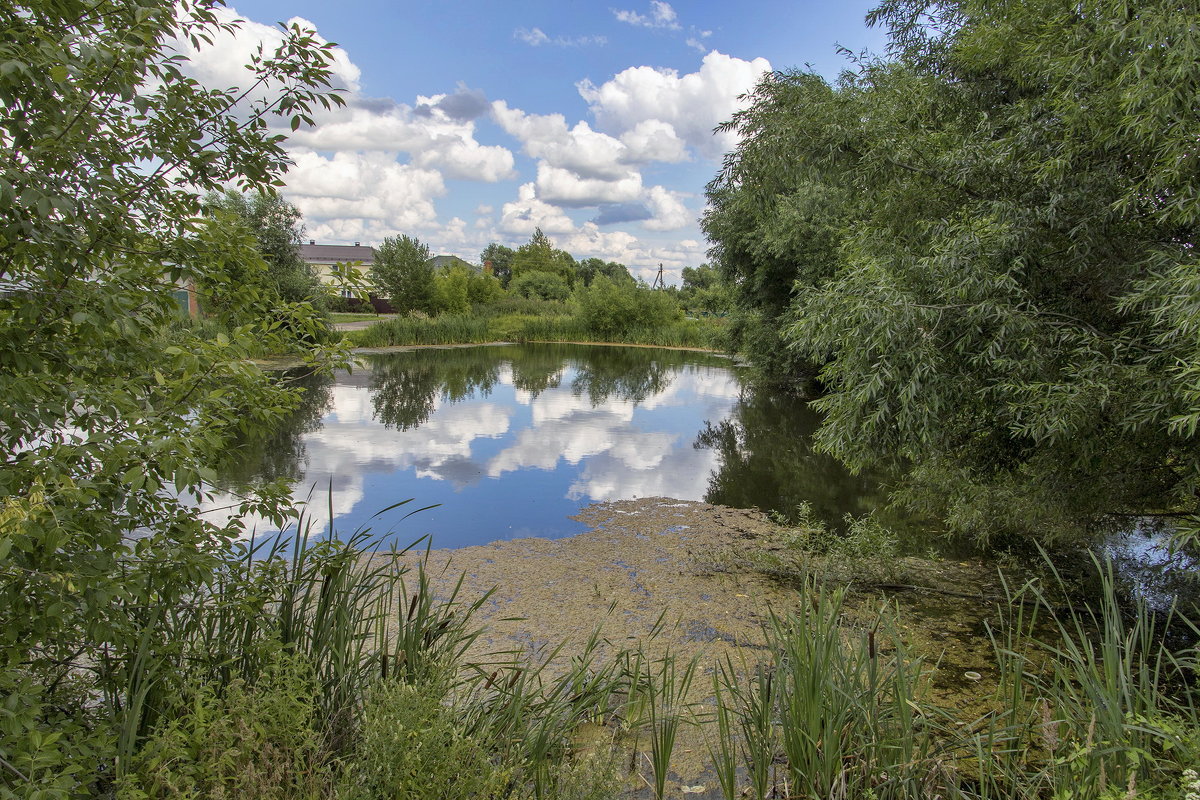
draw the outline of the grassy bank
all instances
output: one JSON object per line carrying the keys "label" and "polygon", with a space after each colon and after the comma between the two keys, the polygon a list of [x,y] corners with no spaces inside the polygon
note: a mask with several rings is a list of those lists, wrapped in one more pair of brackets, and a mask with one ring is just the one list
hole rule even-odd
{"label": "grassy bank", "polygon": [[[1183,798],[1200,754],[1200,717],[1189,690],[1196,666],[1195,648],[1175,652],[1154,634],[1164,624],[1143,605],[1121,606],[1110,571],[1099,567],[1100,592],[1092,608],[1062,603],[1060,587],[1029,584],[1008,590],[1008,614],[992,633],[983,714],[965,714],[930,700],[928,666],[909,648],[904,619],[885,605],[868,620],[846,613],[846,592],[805,578],[793,609],[779,609],[765,621],[766,647],[708,666],[635,643],[615,648],[598,633],[572,654],[501,652],[482,660],[465,656],[480,632],[473,617],[488,597],[433,591],[421,565],[398,553],[362,557],[372,541],[362,533],[347,542],[279,539],[254,549],[236,545],[223,554],[223,566],[198,590],[151,608],[114,608],[142,627],[141,646],[115,667],[126,682],[111,696],[96,697],[78,685],[66,740],[86,729],[105,745],[89,761],[64,765],[48,757],[61,742],[43,741],[41,759],[4,756],[2,785],[21,795],[44,789],[44,796],[315,798],[606,798],[680,795],[671,767],[681,728],[700,726],[708,743],[709,796],[824,798]],[[711,699],[694,705],[695,687]]]}
{"label": "grassy bank", "polygon": [[346,332],[345,338],[356,347],[375,347],[415,345],[469,344],[496,342],[603,342],[708,349],[719,349],[721,345],[722,321],[715,319],[686,319],[657,326],[619,330],[597,330],[578,315],[500,314],[489,316],[443,315],[431,318],[415,317],[400,317],[381,322],[363,330]]}

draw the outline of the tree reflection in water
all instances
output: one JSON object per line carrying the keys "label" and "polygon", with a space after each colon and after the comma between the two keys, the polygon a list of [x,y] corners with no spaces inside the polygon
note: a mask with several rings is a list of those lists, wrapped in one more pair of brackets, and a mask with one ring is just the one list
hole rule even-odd
{"label": "tree reflection in water", "polygon": [[418,427],[426,422],[434,411],[439,400],[453,403],[477,395],[485,397],[491,394],[499,378],[500,362],[484,348],[439,348],[418,350],[368,358],[371,397],[376,419],[387,427],[405,431]]}
{"label": "tree reflection in water", "polygon": [[[595,346],[531,344],[489,347],[423,349],[368,356],[365,370],[329,378],[289,372],[280,376],[305,388],[299,408],[282,424],[238,441],[218,469],[222,488],[235,492],[281,478],[299,495],[329,486],[342,506],[335,513],[348,526],[402,497],[419,495],[423,501],[444,503],[437,522],[445,540],[475,526],[483,542],[514,529],[551,536],[583,501],[660,495],[791,514],[802,501],[811,504],[816,515],[837,527],[844,514],[863,514],[882,505],[881,475],[851,475],[831,457],[813,450],[812,437],[820,418],[804,401],[763,387],[742,386],[728,358],[683,351]],[[481,503],[498,510],[496,523],[481,524],[476,512]]]}
{"label": "tree reflection in water", "polygon": [[715,423],[709,422],[697,437],[694,447],[714,449],[718,452],[721,466],[711,479],[705,498],[707,502],[743,508],[757,508],[791,514],[801,502],[811,503],[818,517],[836,524],[846,513],[861,514],[878,507],[884,498],[879,475],[867,474],[851,475],[835,458],[813,449],[812,438],[820,422],[820,415],[798,397],[764,388],[747,388],[728,419]]}
{"label": "tree reflection in water", "polygon": [[297,408],[273,428],[250,431],[230,444],[223,459],[214,467],[218,477],[217,488],[237,491],[280,479],[294,482],[302,479],[305,450],[303,436],[322,428],[322,419],[332,406],[332,390],[335,380],[334,376],[317,374],[305,369],[290,369],[276,372],[277,379],[301,390]]}
{"label": "tree reflection in water", "polygon": [[572,385],[575,395],[586,395],[594,407],[605,404],[611,398],[627,401],[637,404],[664,391],[670,383],[675,371],[672,367],[686,363],[680,354],[670,355],[675,351],[658,351],[652,359],[635,348],[599,347],[575,365],[578,371]]}

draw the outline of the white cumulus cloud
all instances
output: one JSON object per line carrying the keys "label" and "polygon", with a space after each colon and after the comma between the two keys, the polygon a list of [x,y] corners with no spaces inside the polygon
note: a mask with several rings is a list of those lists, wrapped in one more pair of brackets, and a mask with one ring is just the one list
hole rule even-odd
{"label": "white cumulus cloud", "polygon": [[628,148],[617,139],[593,130],[586,121],[580,121],[569,129],[563,114],[538,115],[511,108],[503,100],[492,103],[492,117],[502,129],[522,143],[524,152],[554,167],[570,170],[583,178],[618,179],[626,176],[630,169],[622,161]]}
{"label": "white cumulus cloud", "polygon": [[658,119],[647,119],[639,122],[631,129],[624,132],[620,138],[621,143],[626,147],[626,159],[636,162],[649,162],[654,161],[672,163],[687,161],[689,157],[686,144],[677,134],[672,124]]}
{"label": "white cumulus cloud", "polygon": [[501,146],[480,144],[474,137],[475,121],[456,119],[440,107],[451,95],[440,94],[429,97],[418,97],[417,107],[383,101],[351,100],[348,107],[323,114],[314,128],[296,131],[289,138],[293,145],[324,151],[378,151],[409,154],[413,163],[419,166],[441,169],[448,177],[493,182],[514,177],[514,158],[512,152]]}
{"label": "white cumulus cloud", "polygon": [[441,172],[397,162],[392,154],[377,152],[338,152],[328,157],[307,149],[298,149],[292,154],[296,164],[288,176],[287,197],[299,208],[305,219],[309,235],[323,241],[372,240],[384,230],[402,230],[433,225],[437,218],[433,198],[445,194],[445,187]]}
{"label": "white cumulus cloud", "polygon": [[561,209],[538,198],[535,183],[521,184],[518,190],[518,198],[514,201],[502,204],[500,230],[508,234],[527,236],[532,234],[536,228],[541,228],[546,234],[555,234],[568,233],[574,230],[574,223]]}
{"label": "white cumulus cloud", "polygon": [[681,76],[676,70],[646,66],[632,67],[619,73],[610,80],[598,86],[586,79],[577,84],[578,91],[588,104],[600,127],[618,136],[633,131],[646,120],[657,120],[670,125],[677,136],[706,156],[716,157],[737,144],[733,133],[713,134],[714,127],[732,116],[744,103],[738,98],[752,89],[772,67],[764,57],[748,61],[713,51],[705,56],[698,71]]}
{"label": "white cumulus cloud", "polygon": [[683,193],[668,190],[661,186],[654,186],[649,189],[646,198],[647,204],[653,215],[651,219],[647,220],[642,224],[649,230],[662,231],[675,230],[686,227],[695,222],[695,216],[687,208],[682,201]]}
{"label": "white cumulus cloud", "polygon": [[585,207],[608,203],[622,203],[637,200],[642,195],[642,182],[640,174],[632,171],[615,180],[580,178],[573,172],[543,163],[539,165],[537,172],[536,187],[538,197],[551,204],[567,207]]}

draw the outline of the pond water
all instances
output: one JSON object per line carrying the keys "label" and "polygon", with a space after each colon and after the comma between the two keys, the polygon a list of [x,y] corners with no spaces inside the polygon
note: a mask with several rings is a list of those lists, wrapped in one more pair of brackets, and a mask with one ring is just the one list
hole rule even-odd
{"label": "pond water", "polygon": [[[332,507],[334,528],[342,536],[362,527],[392,534],[398,546],[428,534],[434,547],[457,547],[528,536],[557,538],[581,532],[585,526],[568,518],[593,502],[660,496],[789,513],[800,501],[810,502],[821,517],[836,523],[847,513],[861,513],[874,507],[881,494],[871,476],[851,476],[829,457],[812,451],[811,438],[819,417],[798,399],[752,386],[732,359],[709,354],[644,348],[544,344],[424,349],[365,356],[365,368],[321,379],[291,375],[305,387],[304,405],[280,428],[240,444],[221,468],[223,492],[205,504],[217,516],[235,492],[265,479],[286,478],[322,527]],[[373,516],[389,506],[410,497],[413,503]],[[409,509],[437,505],[405,519]],[[259,520],[258,532],[272,527]]]}

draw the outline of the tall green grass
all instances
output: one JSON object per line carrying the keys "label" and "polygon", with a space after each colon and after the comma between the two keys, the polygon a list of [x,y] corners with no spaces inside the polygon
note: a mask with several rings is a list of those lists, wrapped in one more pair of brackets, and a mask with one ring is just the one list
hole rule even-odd
{"label": "tall green grass", "polygon": [[[1065,586],[1044,587],[1032,582],[1009,591],[1006,620],[992,638],[992,658],[998,677],[988,713],[970,720],[929,700],[930,669],[907,650],[898,617],[885,607],[870,626],[848,626],[843,619],[844,589],[829,590],[812,580],[795,614],[773,616],[768,629],[769,659],[749,666],[728,660],[714,677],[715,714],[710,752],[715,774],[724,796],[831,798],[962,798],[972,800],[1056,798],[1183,797],[1187,771],[1200,759],[1200,719],[1192,689],[1197,670],[1196,627],[1171,612],[1160,618],[1142,602],[1122,605],[1110,566],[1098,564],[1099,595],[1094,606],[1050,600],[1064,595]],[[1189,630],[1193,645],[1175,652],[1162,636],[1165,625]]]}
{"label": "tall green grass", "polygon": [[[331,534],[320,537],[303,517],[296,534],[232,545],[207,582],[184,601],[139,610],[145,646],[126,664],[127,688],[124,697],[110,698],[112,717],[117,723],[119,745],[116,778],[125,778],[140,741],[161,722],[179,716],[181,699],[207,688],[230,686],[240,682],[252,687],[272,674],[282,659],[300,664],[312,680],[314,709],[324,746],[333,755],[349,748],[368,688],[402,662],[408,675],[435,662],[452,663],[472,634],[467,628],[470,613],[483,599],[463,607],[453,596],[435,605],[419,564],[416,585],[405,582],[411,571],[401,551],[381,551],[368,530],[359,530],[342,542]],[[419,616],[409,615],[399,627],[393,623],[402,609],[420,609]],[[407,657],[414,636],[422,643],[415,658]]]}
{"label": "tall green grass", "polygon": [[[1049,586],[1030,583],[1008,592],[1010,617],[992,642],[1000,675],[996,715],[986,721],[975,742],[979,797],[1083,797],[1172,795],[1179,788],[1182,774],[1200,759],[1200,721],[1193,686],[1197,676],[1200,630],[1173,608],[1157,613],[1140,596],[1122,603],[1110,562],[1096,560],[1097,592],[1092,604],[1052,602],[1051,596],[1066,596],[1065,582],[1047,559],[1052,579]],[[1167,633],[1183,631],[1192,644],[1179,650],[1171,648]]]}
{"label": "tall green grass", "polygon": [[480,318],[457,315],[441,315],[433,318],[397,317],[381,322],[362,330],[349,332],[344,335],[353,345],[360,347],[378,347],[402,345],[438,345],[484,343],[493,341],[488,320]]}
{"label": "tall green grass", "polygon": [[[308,797],[559,797],[566,790],[593,798],[596,782],[582,775],[568,742],[581,723],[610,724],[612,698],[622,685],[615,663],[597,667],[598,634],[561,673],[551,658],[535,666],[521,653],[500,653],[487,662],[467,663],[465,655],[478,634],[472,618],[489,596],[461,597],[461,578],[450,590],[435,591],[420,554],[381,549],[369,530],[359,530],[342,541],[301,521],[297,533],[232,546],[210,580],[183,603],[165,603],[144,613],[146,647],[126,663],[127,688],[108,708],[121,749],[111,780],[122,798],[235,796]],[[616,780],[605,759],[597,759],[596,775]]]}
{"label": "tall green grass", "polygon": [[[714,689],[720,705],[715,722],[720,739],[712,749],[719,779],[728,798],[740,772],[745,773],[754,797],[776,792],[785,797],[856,798],[910,798],[942,796],[958,788],[939,758],[945,715],[923,701],[924,673],[922,662],[907,651],[886,610],[880,613],[871,628],[847,628],[843,622],[844,590],[826,591],[811,582],[795,614],[773,615],[768,625],[769,661],[749,669],[727,660],[718,674]],[[738,736],[740,753],[729,740]]]}

